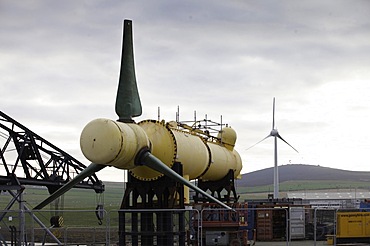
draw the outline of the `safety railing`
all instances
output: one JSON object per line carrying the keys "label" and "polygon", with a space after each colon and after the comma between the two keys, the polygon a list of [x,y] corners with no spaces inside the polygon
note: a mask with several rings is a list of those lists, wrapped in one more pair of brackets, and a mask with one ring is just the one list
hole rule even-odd
{"label": "safety railing", "polygon": [[140,209],[100,211],[100,221],[96,218],[96,210],[62,210],[58,211],[50,210],[33,211],[13,210],[0,210],[0,245],[122,245],[198,245],[294,245],[335,245],[343,243],[370,243],[370,211],[363,209],[312,208],[303,206],[275,207],[261,207],[251,206],[244,208],[236,208],[235,211],[206,207],[201,210],[193,209],[158,209],[146,210]]}

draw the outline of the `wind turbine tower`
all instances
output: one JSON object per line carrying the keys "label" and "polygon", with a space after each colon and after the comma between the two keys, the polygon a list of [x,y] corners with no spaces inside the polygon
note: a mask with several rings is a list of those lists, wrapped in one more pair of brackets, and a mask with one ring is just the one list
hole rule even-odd
{"label": "wind turbine tower", "polygon": [[284,142],[288,145],[294,150],[298,153],[298,151],[291,145],[285,140],[282,138],[277,129],[275,126],[275,96],[273,99],[273,114],[272,125],[272,129],[269,135],[264,138],[252,146],[247,149],[249,149],[253,147],[266,139],[270,137],[274,137],[274,189],[273,198],[278,200],[279,196],[279,183],[278,164],[277,144],[277,141],[278,138]]}

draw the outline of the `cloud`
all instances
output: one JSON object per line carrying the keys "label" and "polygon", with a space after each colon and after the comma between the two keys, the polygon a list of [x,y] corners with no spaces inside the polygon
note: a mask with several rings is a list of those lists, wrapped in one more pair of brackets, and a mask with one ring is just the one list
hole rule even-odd
{"label": "cloud", "polygon": [[[78,146],[79,132],[89,120],[99,117],[116,118],[114,107],[119,71],[123,18],[132,19],[134,24],[134,43],[137,78],[144,112],[138,119],[157,118],[158,106],[163,119],[173,120],[179,104],[181,120],[193,119],[195,109],[199,118],[208,117],[215,121],[221,119],[234,127],[239,134],[237,145],[245,164],[244,172],[272,166],[272,143],[268,141],[250,150],[244,150],[266,136],[271,129],[272,109],[272,98],[277,97],[276,123],[283,137],[301,152],[300,156],[293,153],[290,148],[279,143],[281,165],[289,160],[344,168],[356,155],[356,168],[365,170],[368,157],[362,154],[370,143],[364,132],[370,121],[366,115],[369,109],[369,56],[370,22],[368,16],[369,3],[365,1],[215,1],[197,1],[175,2],[165,0],[152,2],[142,1],[70,1],[35,1],[24,2],[0,2],[0,38],[1,110],[41,133],[47,140],[61,144],[83,159]],[[336,148],[342,150],[341,155],[336,155]]]}

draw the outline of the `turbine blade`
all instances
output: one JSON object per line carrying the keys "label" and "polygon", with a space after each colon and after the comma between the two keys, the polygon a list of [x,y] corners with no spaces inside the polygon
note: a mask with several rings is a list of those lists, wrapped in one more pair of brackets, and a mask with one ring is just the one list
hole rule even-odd
{"label": "turbine blade", "polygon": [[276,129],[275,128],[275,96],[273,99],[273,117],[272,126],[272,130]]}
{"label": "turbine blade", "polygon": [[132,20],[124,20],[122,47],[121,64],[119,81],[116,100],[115,111],[119,117],[119,121],[126,122],[132,122],[132,117],[140,116],[142,113],[142,108],[138,91],[135,72],[134,58],[133,45],[132,24]]}
{"label": "turbine blade", "polygon": [[53,193],[47,198],[42,202],[35,207],[34,209],[38,210],[41,209],[71,189],[75,185],[87,177],[90,176],[96,172],[97,172],[106,167],[105,165],[95,164],[96,163],[92,163],[82,171],[73,179],[68,182],[60,188],[55,192]]}
{"label": "turbine blade", "polygon": [[220,201],[204,191],[190,182],[174,171],[166,165],[160,160],[149,152],[144,152],[140,159],[140,162],[149,167],[159,172],[160,172],[184,185],[185,185],[197,192],[207,197],[214,202],[215,202],[220,205],[229,210],[235,210]]}
{"label": "turbine blade", "polygon": [[260,143],[266,139],[272,136],[270,133],[269,135],[264,138],[253,145],[247,148],[246,150],[248,150]]}
{"label": "turbine blade", "polygon": [[276,136],[288,145],[294,150],[298,153],[299,153],[296,149],[285,140],[279,135],[281,134],[279,134]]}

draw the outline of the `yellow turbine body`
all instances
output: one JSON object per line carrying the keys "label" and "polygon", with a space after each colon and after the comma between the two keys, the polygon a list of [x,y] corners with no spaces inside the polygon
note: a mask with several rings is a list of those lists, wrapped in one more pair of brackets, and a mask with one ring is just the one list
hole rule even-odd
{"label": "yellow turbine body", "polygon": [[[241,158],[237,152],[233,149],[236,139],[235,131],[231,128],[227,127],[223,128],[222,137],[229,142],[223,144],[221,140],[213,142],[207,141],[195,132],[178,129],[173,122],[167,123],[150,120],[146,120],[138,123],[146,133],[150,142],[150,152],[168,166],[171,167],[176,162],[180,162],[183,166],[183,176],[190,180],[199,178],[205,181],[215,181],[224,177],[230,169],[234,171],[235,179],[239,176],[242,166]],[[130,170],[133,176],[142,180],[154,180],[164,175],[144,166],[139,166]]]}
{"label": "yellow turbine body", "polygon": [[[135,163],[135,158],[142,149],[149,149],[151,153],[166,165],[171,168],[175,162],[181,162],[183,169],[183,176],[186,180],[201,179],[204,181],[216,181],[225,177],[230,170],[234,170],[234,178],[239,178],[242,167],[241,159],[238,153],[234,148],[236,137],[235,131],[229,127],[224,127],[216,138],[211,138],[207,135],[200,134],[200,131],[193,131],[190,127],[186,128],[179,127],[176,122],[165,123],[153,120],[147,120],[137,123],[139,124],[118,122],[106,119],[96,119],[87,124],[82,132],[80,141],[81,149],[86,158],[93,163],[107,165],[129,170],[134,177],[140,180],[147,181],[151,181],[159,178],[164,175],[146,166],[137,165],[141,163]],[[188,190],[186,186],[185,191],[185,203],[189,203]]]}

